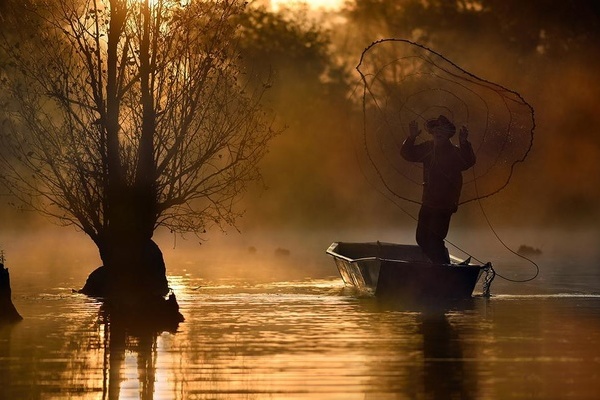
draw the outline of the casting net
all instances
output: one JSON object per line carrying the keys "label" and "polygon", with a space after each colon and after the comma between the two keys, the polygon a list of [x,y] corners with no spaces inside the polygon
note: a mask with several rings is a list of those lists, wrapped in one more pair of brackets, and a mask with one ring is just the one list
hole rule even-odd
{"label": "casting net", "polygon": [[493,195],[503,189],[510,181],[516,164],[524,160],[532,147],[535,124],[533,108],[516,92],[476,76],[463,69],[440,54],[419,44],[404,39],[385,39],[374,43],[364,50],[360,62],[356,68],[362,77],[363,127],[360,137],[360,145],[363,149],[359,154],[364,171],[372,185],[389,198],[395,200],[401,199],[413,203],[420,203],[423,177],[422,164],[405,161],[400,155],[400,146],[408,134],[409,121],[416,120],[422,132],[416,143],[432,138],[424,129],[425,122],[442,114],[451,120],[458,130],[452,141],[457,145],[459,129],[464,126],[468,127],[470,141],[477,158],[476,166],[463,173],[463,186],[460,204]]}

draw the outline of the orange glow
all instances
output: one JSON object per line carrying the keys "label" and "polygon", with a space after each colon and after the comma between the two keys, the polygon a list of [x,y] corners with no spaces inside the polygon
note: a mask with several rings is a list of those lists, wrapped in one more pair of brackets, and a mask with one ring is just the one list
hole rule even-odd
{"label": "orange glow", "polygon": [[277,10],[282,7],[297,7],[301,5],[307,5],[311,8],[318,9],[339,9],[342,5],[344,0],[271,0],[271,5],[274,10]]}

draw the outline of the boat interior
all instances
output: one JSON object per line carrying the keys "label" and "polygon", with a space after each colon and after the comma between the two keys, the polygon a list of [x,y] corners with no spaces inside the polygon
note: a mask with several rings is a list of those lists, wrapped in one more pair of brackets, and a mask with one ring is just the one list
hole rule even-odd
{"label": "boat interior", "polygon": [[328,254],[346,259],[350,261],[366,258],[377,258],[391,260],[396,260],[422,262],[430,262],[417,245],[413,245],[397,244],[381,242],[354,243],[344,242],[338,242],[331,245],[327,251]]}

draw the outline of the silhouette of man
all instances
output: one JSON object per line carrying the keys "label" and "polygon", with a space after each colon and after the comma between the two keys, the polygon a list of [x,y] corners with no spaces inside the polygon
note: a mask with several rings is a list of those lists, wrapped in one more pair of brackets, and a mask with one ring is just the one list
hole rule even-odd
{"label": "silhouette of man", "polygon": [[421,132],[416,121],[409,122],[409,136],[403,143],[401,149],[401,156],[408,161],[423,163],[423,192],[416,233],[417,243],[433,263],[450,264],[448,251],[443,242],[448,232],[451,217],[457,210],[462,184],[462,171],[467,170],[475,164],[476,159],[471,145],[468,140],[468,129],[463,126],[459,133],[459,147],[455,146],[449,139],[457,132],[454,124],[441,114],[438,118],[428,120],[425,124],[426,131],[431,134],[433,139],[415,145],[415,140]]}

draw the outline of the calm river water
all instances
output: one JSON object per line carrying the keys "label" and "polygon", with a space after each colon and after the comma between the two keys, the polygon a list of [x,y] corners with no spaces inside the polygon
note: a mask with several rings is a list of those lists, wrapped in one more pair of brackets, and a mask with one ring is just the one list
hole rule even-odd
{"label": "calm river water", "polygon": [[[580,258],[547,252],[537,260],[543,271],[536,281],[517,285],[497,279],[492,287],[492,299],[475,296],[472,302],[446,309],[424,311],[383,304],[343,287],[331,260],[323,253],[329,243],[323,242],[321,252],[307,255],[290,248],[264,250],[246,247],[218,260],[207,256],[202,260],[166,252],[171,283],[186,319],[175,332],[155,334],[134,331],[116,340],[109,326],[101,321],[98,302],[70,290],[81,286],[90,268],[79,270],[60,267],[36,270],[7,264],[11,271],[14,304],[25,319],[16,325],[0,327],[0,399],[436,399],[441,398],[466,399],[595,399],[600,391],[600,258],[596,253]],[[502,273],[509,275],[532,270],[515,261],[502,266]]]}

